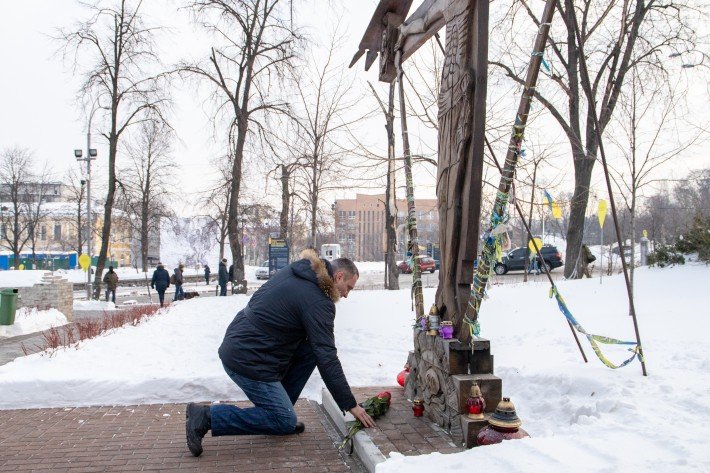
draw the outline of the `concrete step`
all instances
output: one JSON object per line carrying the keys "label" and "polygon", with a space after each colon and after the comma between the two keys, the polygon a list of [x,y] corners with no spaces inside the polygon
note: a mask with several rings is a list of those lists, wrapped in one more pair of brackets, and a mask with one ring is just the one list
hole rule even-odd
{"label": "concrete step", "polygon": [[[385,461],[385,457],[366,432],[362,430],[353,437],[352,452],[361,462],[369,473],[374,473],[378,464]],[[325,410],[341,435],[344,437],[356,419],[349,413],[344,414],[339,408],[327,388],[322,390],[322,403]],[[343,447],[349,451],[349,446]]]}

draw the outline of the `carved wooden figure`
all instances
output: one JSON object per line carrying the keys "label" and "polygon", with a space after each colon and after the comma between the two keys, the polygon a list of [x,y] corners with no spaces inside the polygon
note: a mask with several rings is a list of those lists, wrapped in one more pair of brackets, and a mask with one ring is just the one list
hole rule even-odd
{"label": "carved wooden figure", "polygon": [[414,329],[414,349],[409,360],[413,370],[405,383],[409,399],[422,399],[427,416],[467,445],[474,427],[461,416],[472,381],[481,384],[487,402],[496,403],[500,400],[500,379],[493,375],[493,359],[488,341],[477,341],[475,354],[467,343],[469,333],[462,323],[473,277],[473,265],[477,252],[481,201],[487,72],[488,26],[488,0],[426,0],[404,21],[412,0],[381,0],[351,65],[366,53],[366,70],[380,57],[380,80],[391,83],[397,76],[397,57],[403,62],[442,28],[446,26],[446,45],[439,100],[439,148],[437,179],[437,192],[440,223],[441,264],[436,304],[443,318],[453,322],[455,336],[464,343],[429,335],[424,330]]}
{"label": "carved wooden figure", "polygon": [[[443,318],[453,322],[455,336],[462,341],[468,341],[469,333],[462,322],[473,278],[473,265],[478,249],[485,124],[485,108],[487,81],[488,22],[488,2],[475,0],[426,0],[399,28],[399,39],[393,40],[393,26],[399,24],[412,1],[404,0],[400,2],[381,0],[352,64],[369,49],[366,64],[367,69],[380,53],[380,79],[389,82],[395,77],[394,51],[401,48],[403,61],[409,57],[444,26],[446,27],[446,45],[439,100],[439,130],[437,188],[440,224],[441,265],[436,303]],[[378,45],[375,40],[377,33],[382,38]]]}

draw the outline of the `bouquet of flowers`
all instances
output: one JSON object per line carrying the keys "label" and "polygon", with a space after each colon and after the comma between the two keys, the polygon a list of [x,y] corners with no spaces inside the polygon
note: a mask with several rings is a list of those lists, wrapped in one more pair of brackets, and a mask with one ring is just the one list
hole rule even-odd
{"label": "bouquet of flowers", "polygon": [[[359,405],[375,420],[385,414],[389,409],[391,402],[391,393],[387,391],[383,391],[361,403]],[[363,427],[363,425],[360,420],[356,420],[350,428],[339,448],[342,449],[347,443],[351,441],[354,437]]]}

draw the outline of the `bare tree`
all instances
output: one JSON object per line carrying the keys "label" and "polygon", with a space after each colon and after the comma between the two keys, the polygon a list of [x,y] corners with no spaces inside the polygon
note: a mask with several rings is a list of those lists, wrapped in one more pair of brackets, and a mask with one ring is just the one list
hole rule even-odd
{"label": "bare tree", "polygon": [[80,97],[93,115],[93,106],[97,106],[106,119],[106,128],[101,134],[109,143],[108,170],[108,182],[101,235],[101,246],[96,267],[93,296],[98,298],[111,235],[112,215],[116,194],[116,165],[120,139],[128,127],[151,116],[162,117],[162,108],[168,105],[165,90],[162,84],[163,76],[155,74],[154,68],[160,65],[155,49],[154,36],[157,27],[146,26],[141,15],[142,1],[118,0],[108,7],[85,4],[90,13],[88,19],[78,24],[73,30],[60,32],[60,39],[64,44],[64,55],[73,58],[75,69],[83,69],[83,83],[79,92]]}
{"label": "bare tree", "polygon": [[78,175],[75,168],[72,168],[66,173],[64,181],[67,187],[67,201],[75,205],[76,212],[75,217],[69,225],[76,233],[76,240],[74,248],[78,255],[82,254],[85,242],[84,222],[86,201],[85,190],[86,182],[83,176]]}
{"label": "bare tree", "polygon": [[385,118],[385,128],[387,136],[388,147],[387,168],[387,175],[385,191],[385,222],[386,241],[385,264],[385,275],[384,288],[392,290],[399,290],[399,271],[396,261],[396,246],[397,242],[396,229],[397,208],[396,203],[395,147],[394,112],[394,104],[396,83],[394,81],[389,84],[388,102],[387,106],[383,103],[373,85],[369,84],[372,91],[379,103]]}
{"label": "bare tree", "polygon": [[346,77],[346,68],[336,62],[336,50],[339,44],[337,33],[333,33],[323,57],[312,57],[305,68],[293,81],[296,91],[296,101],[300,106],[295,114],[299,127],[298,140],[295,146],[302,158],[299,174],[301,191],[300,196],[303,202],[309,204],[310,224],[310,246],[316,248],[319,209],[321,194],[325,190],[334,188],[340,176],[343,162],[347,152],[338,141],[340,136],[344,136],[350,126],[359,121],[362,117],[348,118],[347,114],[353,109],[357,101],[352,95],[352,80]]}
{"label": "bare tree", "polygon": [[130,158],[130,164],[121,170],[121,177],[118,181],[121,191],[121,206],[128,214],[132,229],[139,235],[141,265],[144,273],[148,271],[148,255],[150,234],[159,234],[161,219],[171,215],[169,200],[171,193],[169,183],[174,165],[171,159],[172,144],[172,130],[163,122],[156,120],[149,120],[141,123],[133,140],[126,145],[127,154]]}
{"label": "bare tree", "polygon": [[31,197],[24,204],[26,208],[26,215],[28,219],[29,241],[32,257],[33,267],[37,265],[37,256],[36,252],[38,239],[45,240],[48,238],[46,224],[43,225],[44,220],[49,214],[49,210],[46,205],[46,200],[49,190],[49,184],[51,180],[51,171],[45,164],[39,173],[34,173],[32,177],[32,181],[25,184],[32,190]]}
{"label": "bare tree", "polygon": [[[567,233],[565,276],[570,277],[577,268],[568,262],[576,261],[582,244],[585,212],[588,204],[591,177],[602,135],[611,120],[628,73],[635,67],[642,67],[652,72],[657,81],[668,81],[669,77],[665,67],[665,58],[674,51],[694,49],[696,37],[689,15],[697,10],[690,0],[577,0],[560,0],[557,5],[562,22],[553,26],[548,43],[550,54],[545,62],[547,79],[540,82],[534,94],[563,130],[570,144],[575,173],[575,187],[571,202],[570,223]],[[532,21],[539,28],[538,20],[528,0],[513,0],[507,15],[494,27],[512,39],[504,44],[510,45],[493,55],[491,63],[517,84],[524,84],[524,67],[529,51],[527,41],[518,44],[515,39],[519,34],[520,16],[525,21]],[[590,72],[591,98],[584,94],[579,70],[581,54],[585,56]],[[592,104],[598,107],[599,129],[594,128]],[[581,45],[575,34],[575,23],[580,25]]]}
{"label": "bare tree", "polygon": [[211,161],[212,165],[218,170],[218,177],[207,190],[203,192],[200,202],[207,212],[211,234],[216,234],[215,240],[219,246],[219,260],[223,260],[225,253],[225,246],[227,245],[229,236],[228,231],[229,205],[231,200],[232,184],[232,175],[233,161],[230,156],[221,156]]}
{"label": "bare tree", "polygon": [[34,231],[31,227],[32,221],[27,204],[32,198],[30,190],[27,185],[35,177],[30,173],[33,166],[33,159],[30,151],[25,148],[9,148],[2,152],[0,163],[0,184],[2,191],[0,218],[2,225],[2,246],[13,252],[14,258],[14,267],[18,269],[20,262],[20,254]]}
{"label": "bare tree", "polygon": [[190,7],[204,28],[221,38],[223,45],[212,47],[208,64],[180,63],[179,68],[183,73],[193,75],[210,83],[214,87],[213,97],[217,103],[216,117],[222,112],[228,124],[229,155],[233,156],[227,225],[230,247],[235,265],[235,279],[244,279],[244,265],[239,237],[238,213],[246,144],[250,131],[261,131],[262,117],[270,112],[287,113],[289,109],[284,101],[277,98],[274,87],[294,56],[295,43],[298,37],[287,17],[285,0],[196,0],[191,2]]}
{"label": "bare tree", "polygon": [[702,132],[696,133],[681,140],[677,134],[679,121],[676,115],[679,106],[679,100],[673,88],[660,87],[640,75],[638,69],[634,68],[631,72],[626,93],[620,97],[620,113],[617,121],[620,126],[610,139],[623,157],[624,163],[616,169],[614,182],[620,193],[630,218],[631,255],[630,260],[630,279],[632,290],[634,281],[636,228],[639,198],[644,189],[656,181],[659,168],[695,144],[701,136]]}

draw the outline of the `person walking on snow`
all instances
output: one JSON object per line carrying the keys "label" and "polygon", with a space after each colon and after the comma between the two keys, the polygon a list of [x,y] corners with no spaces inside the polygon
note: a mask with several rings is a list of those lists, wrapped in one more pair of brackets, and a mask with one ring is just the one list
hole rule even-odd
{"label": "person walking on snow", "polygon": [[313,250],[304,250],[300,259],[280,271],[256,291],[244,309],[239,311],[229,326],[218,352],[226,373],[243,391],[255,406],[247,409],[226,404],[202,405],[188,403],[186,410],[186,439],[189,450],[196,457],[203,452],[202,439],[210,429],[213,436],[240,435],[285,435],[302,433],[306,428],[298,419],[293,406],[316,366],[339,408],[350,412],[367,427],[375,426],[374,421],[355,400],[338,359],[334,336],[335,303],[342,297],[347,297],[357,282],[359,273],[354,263],[345,257],[331,261],[321,260]]}
{"label": "person walking on snow", "polygon": [[117,274],[114,270],[113,266],[109,266],[108,272],[103,276],[103,282],[106,286],[105,297],[107,303],[109,300],[109,294],[111,293],[112,297],[112,301],[115,305],[116,299],[116,291],[119,278]]}
{"label": "person walking on snow", "polygon": [[226,258],[223,258],[219,264],[218,273],[218,282],[220,289],[220,296],[226,296],[227,294],[228,271],[226,266],[227,260]]}
{"label": "person walking on snow", "polygon": [[211,272],[210,268],[206,263],[204,266],[204,273],[206,284],[208,287],[210,284],[210,276]]}
{"label": "person walking on snow", "polygon": [[580,268],[582,273],[582,277],[585,276],[588,278],[592,277],[589,265],[596,260],[596,258],[591,251],[587,246],[588,245],[583,244],[579,259],[580,259]]}
{"label": "person walking on snow", "polygon": [[184,266],[181,262],[178,267],[174,269],[174,278],[175,292],[173,301],[183,300],[184,296],[184,291],[182,287],[183,283],[183,274]]}
{"label": "person walking on snow", "polygon": [[165,293],[167,289],[170,285],[170,275],[161,262],[159,262],[156,269],[153,274],[151,281],[151,288],[154,288],[158,293],[160,303],[160,307],[164,307],[164,299]]}

